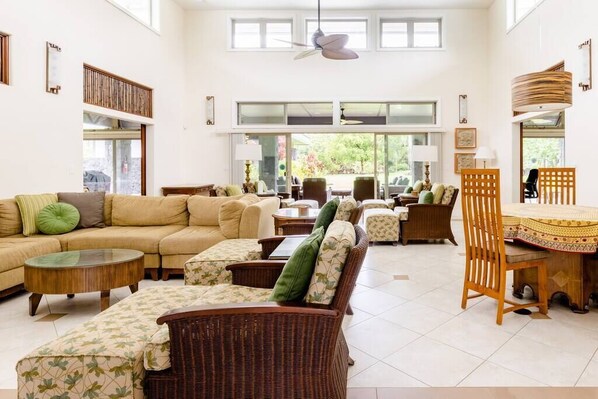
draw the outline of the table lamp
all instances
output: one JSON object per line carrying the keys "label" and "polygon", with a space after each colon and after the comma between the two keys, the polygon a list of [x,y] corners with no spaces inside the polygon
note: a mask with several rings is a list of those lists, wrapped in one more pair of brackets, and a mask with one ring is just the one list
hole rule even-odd
{"label": "table lamp", "polygon": [[430,162],[438,162],[438,146],[420,145],[413,145],[411,154],[412,156],[412,161],[419,162],[425,162],[425,181],[423,187],[424,190],[431,190],[431,185],[429,178],[430,172],[429,173]]}
{"label": "table lamp", "polygon": [[262,146],[258,144],[251,144],[247,143],[245,144],[237,144],[235,151],[235,159],[239,161],[245,161],[246,168],[245,169],[246,178],[245,179],[245,185],[247,186],[250,181],[250,177],[251,165],[252,161],[258,161],[262,160]]}
{"label": "table lamp", "polygon": [[486,167],[486,161],[489,161],[494,159],[495,158],[494,153],[489,147],[484,146],[480,146],[476,152],[474,158],[483,160],[484,170]]}

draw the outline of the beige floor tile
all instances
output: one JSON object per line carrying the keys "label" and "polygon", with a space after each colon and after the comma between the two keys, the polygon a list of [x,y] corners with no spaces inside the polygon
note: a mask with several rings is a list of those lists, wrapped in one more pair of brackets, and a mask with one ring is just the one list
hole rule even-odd
{"label": "beige floor tile", "polygon": [[517,373],[500,366],[487,361],[476,369],[459,384],[460,387],[495,387],[499,386],[512,387],[521,387],[544,386],[546,385],[528,377],[523,376]]}
{"label": "beige floor tile", "polygon": [[437,288],[436,286],[431,284],[413,281],[411,280],[394,280],[374,288],[378,291],[384,292],[408,300],[412,300],[424,294]]}
{"label": "beige floor tile", "polygon": [[345,336],[349,345],[353,346],[369,355],[378,359],[382,359],[406,345],[419,337],[420,335],[388,321],[377,318],[372,318],[346,330]]}
{"label": "beige floor tile", "polygon": [[473,321],[464,320],[458,317],[449,321],[426,335],[428,337],[463,351],[480,358],[486,359],[490,356],[510,339],[513,335],[495,328],[482,325]]}
{"label": "beige floor tile", "polygon": [[573,386],[589,362],[588,360],[580,356],[571,354],[563,350],[552,347],[524,337],[515,336],[510,340],[493,355],[488,360],[503,367],[551,386]]}
{"label": "beige floor tile", "polygon": [[[521,315],[511,312],[503,315],[503,322],[500,326],[496,324],[497,306],[497,301],[491,298],[487,298],[483,297],[483,300],[475,303],[475,306],[471,306],[468,304],[466,311],[460,314],[459,318],[476,322],[483,325],[511,333],[516,333],[533,320],[527,315]],[[470,301],[473,305],[474,303]]]}
{"label": "beige floor tile", "polygon": [[362,270],[359,275],[357,281],[360,284],[371,288],[376,287],[392,280],[393,280],[392,275],[378,271],[374,270]]}
{"label": "beige floor tile", "polygon": [[[451,291],[441,288],[437,288],[424,294],[414,300],[416,302],[453,315],[458,315],[463,312],[461,305],[461,295]],[[471,305],[472,307],[475,303],[473,301]],[[476,300],[480,302],[480,299]]]}
{"label": "beige floor tile", "polygon": [[348,388],[347,393],[347,399],[377,399],[377,395],[376,388]]}
{"label": "beige floor tile", "polygon": [[586,368],[583,372],[578,380],[574,386],[581,387],[594,387],[598,386],[598,361],[592,360],[594,361],[590,361]]}
{"label": "beige floor tile", "polygon": [[438,342],[426,337],[422,337],[384,359],[385,362],[430,386],[440,387],[447,386],[456,386],[475,369],[483,362],[483,360],[451,347],[445,344]]}
{"label": "beige floor tile", "polygon": [[352,306],[353,315],[349,315],[345,314],[342,325],[344,330],[350,327],[358,324],[366,320],[370,319],[375,316]]}
{"label": "beige floor tile", "polygon": [[351,357],[354,361],[354,366],[349,366],[348,373],[348,377],[350,378],[370,367],[380,361],[379,360],[354,347],[349,344],[349,353]]}
{"label": "beige floor tile", "polygon": [[541,387],[529,388],[522,388],[489,387],[485,388],[379,388],[377,391],[377,399],[472,399],[591,399],[595,399],[598,395],[598,389],[576,388],[545,388]]}
{"label": "beige floor tile", "polygon": [[406,302],[406,300],[374,289],[373,290],[352,295],[350,302],[353,308],[356,308],[375,315],[382,313]]}
{"label": "beige floor tile", "polygon": [[379,362],[351,378],[349,379],[348,384],[349,387],[422,387],[427,385],[415,379],[383,362]]}
{"label": "beige floor tile", "polygon": [[455,316],[448,313],[440,311],[422,304],[411,301],[396,307],[386,312],[382,313],[379,317],[421,334],[426,334]]}
{"label": "beige floor tile", "polygon": [[17,393],[16,388],[12,389],[7,389],[3,387],[4,383],[0,382],[0,399],[16,399],[17,397]]}

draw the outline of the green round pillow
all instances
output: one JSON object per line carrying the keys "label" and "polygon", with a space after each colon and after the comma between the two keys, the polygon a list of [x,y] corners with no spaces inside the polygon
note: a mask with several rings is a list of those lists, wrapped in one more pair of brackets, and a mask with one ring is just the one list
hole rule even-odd
{"label": "green round pillow", "polygon": [[73,230],[78,224],[80,217],[79,211],[72,205],[65,203],[59,202],[50,204],[43,208],[39,213],[36,219],[36,225],[39,231],[45,234],[51,235],[67,233]]}

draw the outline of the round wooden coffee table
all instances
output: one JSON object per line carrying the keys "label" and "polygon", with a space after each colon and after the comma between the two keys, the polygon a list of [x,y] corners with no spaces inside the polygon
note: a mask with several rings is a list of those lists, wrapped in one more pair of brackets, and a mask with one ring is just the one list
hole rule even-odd
{"label": "round wooden coffee table", "polygon": [[138,288],[138,282],[144,278],[144,253],[139,251],[126,249],[94,249],[92,250],[69,251],[44,255],[26,260],[24,268],[24,281],[25,289],[32,293],[29,299],[29,314],[34,317],[43,294],[66,294],[71,298],[77,293],[100,291],[100,306],[101,312],[109,307],[111,289],[128,285],[132,293],[136,292]]}

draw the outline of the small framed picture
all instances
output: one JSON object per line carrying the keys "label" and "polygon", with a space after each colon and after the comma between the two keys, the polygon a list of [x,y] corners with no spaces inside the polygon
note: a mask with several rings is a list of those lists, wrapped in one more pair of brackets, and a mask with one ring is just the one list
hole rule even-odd
{"label": "small framed picture", "polygon": [[468,169],[475,168],[475,158],[474,160],[475,153],[455,153],[454,170],[455,174],[460,174],[462,169]]}
{"label": "small framed picture", "polygon": [[471,149],[476,148],[477,144],[476,143],[476,128],[455,128],[455,149]]}

